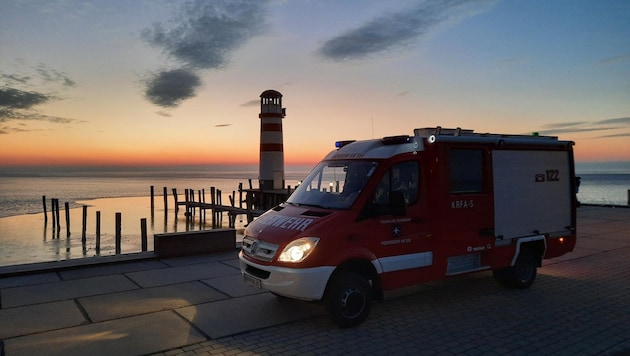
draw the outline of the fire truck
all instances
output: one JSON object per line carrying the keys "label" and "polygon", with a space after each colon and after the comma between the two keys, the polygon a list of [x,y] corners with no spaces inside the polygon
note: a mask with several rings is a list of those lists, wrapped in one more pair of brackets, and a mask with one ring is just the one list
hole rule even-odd
{"label": "fire truck", "polygon": [[495,279],[506,287],[522,289],[533,283],[543,259],[558,257],[573,250],[576,242],[576,184],[572,143],[551,136],[478,133],[470,130],[435,127],[415,129],[414,134],[359,141],[341,141],[307,176],[285,202],[269,210],[247,226],[239,256],[240,268],[245,281],[258,288],[265,289],[278,296],[323,303],[332,321],[340,327],[354,327],[366,320],[374,301],[382,301],[386,291],[468,273],[491,270]]}

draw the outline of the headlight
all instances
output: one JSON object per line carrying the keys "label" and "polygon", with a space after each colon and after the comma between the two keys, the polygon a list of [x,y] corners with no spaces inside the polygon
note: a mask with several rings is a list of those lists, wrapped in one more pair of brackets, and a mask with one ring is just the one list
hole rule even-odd
{"label": "headlight", "polygon": [[279,256],[278,261],[282,262],[286,262],[297,263],[302,261],[313,251],[317,244],[320,238],[314,237],[304,237],[293,241],[287,245]]}

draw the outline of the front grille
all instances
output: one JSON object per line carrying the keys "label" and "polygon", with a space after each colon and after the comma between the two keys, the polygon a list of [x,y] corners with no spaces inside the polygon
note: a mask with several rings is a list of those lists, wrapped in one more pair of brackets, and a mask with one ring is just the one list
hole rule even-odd
{"label": "front grille", "polygon": [[243,253],[255,259],[267,262],[273,259],[278,249],[278,245],[272,244],[246,236],[245,236],[243,240],[242,249]]}

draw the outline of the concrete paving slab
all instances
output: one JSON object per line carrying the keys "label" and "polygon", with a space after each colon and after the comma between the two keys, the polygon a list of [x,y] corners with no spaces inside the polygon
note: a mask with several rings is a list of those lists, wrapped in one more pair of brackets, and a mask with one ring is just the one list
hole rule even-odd
{"label": "concrete paving slab", "polygon": [[237,256],[236,258],[228,260],[222,261],[221,262],[236,269],[240,270],[240,264]]}
{"label": "concrete paving slab", "polygon": [[159,286],[163,285],[176,284],[190,281],[199,280],[241,273],[237,269],[230,267],[220,262],[203,263],[188,265],[184,265],[177,267],[172,267],[165,269],[159,269],[129,273],[126,275],[144,288]]}
{"label": "concrete paving slab", "polygon": [[617,249],[628,246],[630,245],[628,242],[614,240],[610,240],[601,238],[596,239],[592,238],[587,238],[579,239],[576,242],[576,247],[600,251],[608,251]]}
{"label": "concrete paving slab", "polygon": [[6,309],[0,309],[0,340],[12,337],[37,333],[80,325],[86,323],[87,321],[74,301],[61,301]]}
{"label": "concrete paving slab", "polygon": [[213,287],[222,292],[232,297],[239,297],[262,293],[266,292],[255,288],[244,282],[241,274],[236,274],[238,275],[233,275],[203,280],[202,282]]}
{"label": "concrete paving slab", "polygon": [[269,293],[263,293],[249,296],[177,309],[176,311],[213,339],[266,327],[282,324],[324,314],[325,310],[321,305],[277,297]]}
{"label": "concrete paving slab", "polygon": [[[603,238],[607,238],[610,234],[614,234],[623,233],[623,235],[628,236],[629,231],[627,225],[623,223],[617,222],[606,222],[604,223],[597,223],[582,227],[578,226],[577,230],[578,234],[578,239],[582,237]],[[627,218],[630,219],[630,216]]]}
{"label": "concrete paving slab", "polygon": [[62,281],[21,287],[7,288],[0,289],[0,299],[2,303],[2,308],[7,308],[56,301],[71,299],[75,298],[123,291],[137,289],[138,286],[122,275],[112,275],[68,281]]}
{"label": "concrete paving slab", "polygon": [[11,356],[30,355],[46,355],[81,356],[114,355],[119,356],[148,354],[205,341],[205,337],[174,312],[170,311],[162,312],[92,324],[4,340],[4,346],[6,354]]}
{"label": "concrete paving slab", "polygon": [[176,257],[161,259],[162,262],[168,265],[173,267],[180,266],[213,262],[228,260],[232,260],[236,258],[239,250],[233,250],[235,251],[216,252],[216,253],[201,255],[180,257]]}
{"label": "concrete paving slab", "polygon": [[47,273],[42,273],[26,275],[15,276],[9,277],[4,277],[0,278],[0,288],[7,288],[21,286],[32,285],[36,284],[47,283],[60,281],[59,274],[52,272]]}
{"label": "concrete paving slab", "polygon": [[574,259],[576,259],[592,255],[601,253],[602,251],[594,249],[575,247],[573,252],[551,259],[544,259],[542,262],[542,267],[553,264]]}
{"label": "concrete paving slab", "polygon": [[68,280],[86,278],[106,275],[127,273],[168,267],[168,265],[158,260],[144,260],[140,261],[128,262],[117,264],[107,264],[60,271],[61,278],[64,280]]}
{"label": "concrete paving slab", "polygon": [[78,301],[92,321],[96,322],[166,310],[174,309],[186,306],[229,298],[226,295],[200,282],[196,281],[180,284],[141,289],[91,297],[81,298]]}

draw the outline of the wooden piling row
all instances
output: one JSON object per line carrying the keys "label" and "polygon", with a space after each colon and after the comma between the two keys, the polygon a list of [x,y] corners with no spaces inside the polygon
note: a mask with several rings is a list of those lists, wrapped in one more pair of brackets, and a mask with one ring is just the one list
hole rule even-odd
{"label": "wooden piling row", "polygon": [[[250,189],[243,189],[243,184],[239,182],[238,191],[238,205],[235,190],[228,196],[229,202],[224,206],[222,191],[214,187],[210,187],[210,201],[206,202],[206,190],[185,189],[184,202],[179,202],[177,190],[172,188],[174,203],[174,210],[176,215],[181,205],[185,206],[187,223],[186,229],[193,228],[194,218],[198,213],[199,219],[199,226],[201,230],[205,226],[207,209],[211,210],[211,222],[212,228],[222,227],[224,213],[227,213],[229,227],[234,228],[238,215],[246,215],[248,223],[272,206],[264,207],[272,203],[276,204],[284,200],[290,193],[290,187],[286,192],[282,191],[264,192],[257,189],[252,189],[252,179],[248,180]],[[53,232],[57,231],[57,239],[61,229],[59,199],[51,198],[51,212]],[[115,216],[115,254],[122,254],[122,213],[117,212]],[[96,253],[99,254],[101,249],[101,212],[96,210],[96,222],[95,245]],[[85,255],[87,238],[87,208],[84,204],[82,214],[81,239]],[[140,222],[141,226],[141,247],[143,252],[148,250],[147,235],[147,219],[143,218]],[[71,237],[70,220],[70,211],[69,202],[64,203],[65,213],[67,238]],[[155,209],[155,191],[154,186],[150,186],[151,209],[152,225]],[[163,192],[165,223],[168,212],[168,188],[163,186]],[[48,221],[48,211],[46,196],[42,196],[42,201],[46,226]]]}

